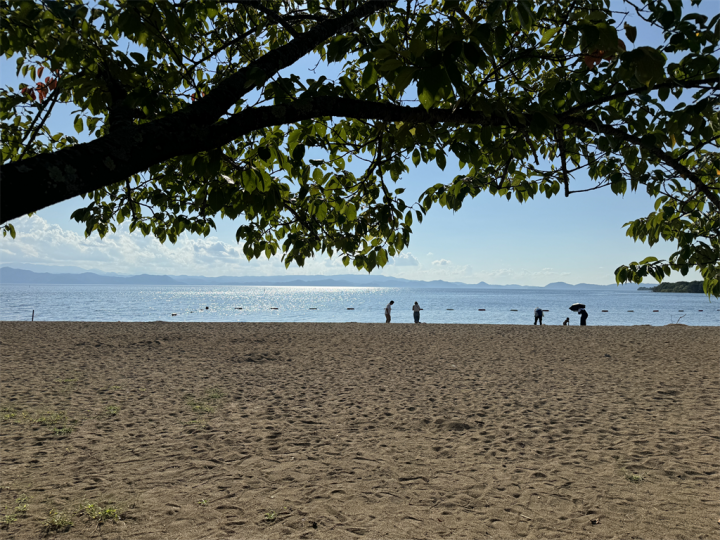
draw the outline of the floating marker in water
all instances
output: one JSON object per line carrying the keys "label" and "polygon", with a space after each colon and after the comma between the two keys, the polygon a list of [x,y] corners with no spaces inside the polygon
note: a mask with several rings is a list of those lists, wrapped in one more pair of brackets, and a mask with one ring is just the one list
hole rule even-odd
{"label": "floating marker in water", "polygon": [[515,309],[511,309],[510,311],[518,312],[517,311],[519,310]]}
{"label": "floating marker in water", "polygon": [[204,308],[207,310],[209,310],[209,307],[207,306]]}
{"label": "floating marker in water", "polygon": [[347,308],[347,310],[353,310],[356,308]]}
{"label": "floating marker in water", "polygon": [[697,310],[701,312],[704,310]]}
{"label": "floating marker in water", "polygon": [[628,312],[634,312],[634,310],[628,310]]}
{"label": "floating marker in water", "polygon": [[172,313],[171,316],[177,316],[177,314],[176,313]]}
{"label": "floating marker in water", "polygon": [[478,311],[486,311],[484,308],[482,309],[478,309]]}
{"label": "floating marker in water", "polygon": [[235,307],[234,309],[238,310],[242,310],[244,308],[240,307]]}
{"label": "floating marker in water", "polygon": [[272,310],[277,310],[280,308],[274,307],[269,308]]}
{"label": "floating marker in water", "polygon": [[679,312],[684,312],[684,310],[679,310]]}
{"label": "floating marker in water", "polygon": [[446,308],[448,309],[445,309],[449,311],[454,310],[453,308]]}
{"label": "floating marker in water", "polygon": [[653,310],[653,312],[659,312],[659,310]]}
{"label": "floating marker in water", "polygon": [[608,312],[608,310],[602,310],[602,312]]}
{"label": "floating marker in water", "polygon": [[541,311],[545,312],[549,312],[549,310],[545,309]]}
{"label": "floating marker in water", "polygon": [[317,310],[317,308],[309,308],[309,310]]}

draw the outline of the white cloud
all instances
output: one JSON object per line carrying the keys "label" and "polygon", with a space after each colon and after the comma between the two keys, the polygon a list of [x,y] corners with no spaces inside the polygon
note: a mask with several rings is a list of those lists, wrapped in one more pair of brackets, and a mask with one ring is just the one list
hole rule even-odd
{"label": "white cloud", "polygon": [[[319,255],[308,259],[302,269],[294,265],[286,270],[280,255],[248,261],[242,253],[242,246],[232,241],[226,242],[215,236],[203,237],[183,233],[175,245],[168,243],[162,244],[153,237],[144,237],[138,232],[129,234],[125,225],[120,226],[118,231],[101,239],[96,235],[86,238],[82,234],[49,222],[37,215],[30,218],[21,218],[14,222],[18,239],[0,238],[0,262],[76,267],[124,274],[191,275],[217,276],[324,275],[350,274],[360,272],[351,265],[345,268],[340,259]],[[502,268],[463,264],[464,258],[449,260],[440,258],[424,265],[409,250],[396,256],[383,268],[374,269],[373,273],[423,281],[440,280],[474,283],[481,281],[494,284],[525,284],[542,285],[557,281],[578,282],[589,279],[573,279],[572,272],[553,268],[529,269],[506,266]]]}
{"label": "white cloud", "polygon": [[355,270],[345,268],[340,260],[323,257],[307,259],[304,269],[293,266],[287,271],[280,255],[248,261],[242,252],[242,246],[226,243],[214,236],[204,237],[182,234],[175,245],[168,242],[162,244],[153,237],[144,237],[138,232],[130,234],[124,225],[118,228],[118,232],[109,234],[102,240],[96,234],[86,238],[82,235],[50,223],[37,215],[30,218],[24,217],[14,222],[17,233],[17,239],[0,238],[0,262],[5,263],[17,262],[63,266],[76,266],[110,272],[136,274],[203,275],[207,276],[234,275],[320,274],[345,273]]}
{"label": "white cloud", "polygon": [[392,258],[393,262],[396,266],[420,266],[420,261],[409,252],[406,253],[402,253]]}
{"label": "white cloud", "polygon": [[557,278],[564,277],[571,275],[571,272],[562,272],[555,270],[552,268],[547,268],[537,271],[532,271],[525,269],[514,269],[502,268],[500,269],[481,273],[482,279],[491,279],[495,278],[508,279],[521,279],[543,277],[553,277]]}

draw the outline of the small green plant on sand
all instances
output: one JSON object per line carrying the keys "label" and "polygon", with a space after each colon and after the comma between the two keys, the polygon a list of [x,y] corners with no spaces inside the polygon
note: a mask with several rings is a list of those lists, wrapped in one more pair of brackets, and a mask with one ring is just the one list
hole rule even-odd
{"label": "small green plant on sand", "polygon": [[2,420],[7,421],[14,419],[16,416],[16,412],[14,408],[10,407],[1,407],[0,410],[0,414],[2,414]]}
{"label": "small green plant on sand", "polygon": [[263,519],[267,522],[271,523],[275,521],[277,518],[277,514],[275,511],[271,510],[264,514],[264,518]]}
{"label": "small green plant on sand", "polygon": [[225,393],[224,393],[220,390],[213,388],[208,392],[207,397],[208,400],[217,400],[222,398],[225,397]]}
{"label": "small green plant on sand", "polygon": [[197,398],[191,395],[186,396],[186,402],[191,408],[194,413],[199,414],[205,414],[214,412],[218,401],[225,397],[225,393],[218,389],[213,388],[208,391],[203,398]]}
{"label": "small green plant on sand", "polygon": [[29,506],[28,502],[29,500],[27,496],[23,494],[16,499],[16,505],[13,512],[4,516],[0,524],[4,528],[8,528],[10,524],[14,523],[16,521],[20,518],[24,517],[27,513]]}
{"label": "small green plant on sand", "polygon": [[106,407],[106,412],[109,416],[113,416],[117,415],[119,411],[119,407],[114,405],[110,405]]}
{"label": "small green plant on sand", "polygon": [[16,499],[16,503],[15,514],[22,515],[26,514],[29,506],[28,503],[29,499],[28,499],[27,495],[23,494]]}
{"label": "small green plant on sand", "polygon": [[195,399],[194,397],[190,397],[187,399],[187,403],[191,408],[194,413],[203,414],[214,412],[215,408],[200,400]]}
{"label": "small green plant on sand", "polygon": [[50,426],[58,424],[63,424],[67,422],[67,418],[65,412],[44,412],[39,414],[34,421],[34,423],[46,426]]}
{"label": "small green plant on sand", "polygon": [[73,430],[74,429],[70,426],[66,426],[62,427],[56,427],[54,430],[55,435],[61,436],[65,436],[71,434]]}
{"label": "small green plant on sand", "polygon": [[197,504],[204,507],[207,506],[208,506],[208,502],[204,499],[203,499],[199,501],[198,502]]}
{"label": "small green plant on sand", "polygon": [[112,506],[103,507],[98,504],[90,503],[84,507],[82,512],[91,519],[101,524],[107,521],[118,522],[121,518],[118,509]]}
{"label": "small green plant on sand", "polygon": [[644,480],[644,476],[636,474],[626,472],[625,474],[625,478],[629,481],[633,483],[638,483]]}
{"label": "small green plant on sand", "polygon": [[49,532],[65,532],[75,525],[68,514],[51,510],[48,519],[44,522],[43,527],[44,531]]}

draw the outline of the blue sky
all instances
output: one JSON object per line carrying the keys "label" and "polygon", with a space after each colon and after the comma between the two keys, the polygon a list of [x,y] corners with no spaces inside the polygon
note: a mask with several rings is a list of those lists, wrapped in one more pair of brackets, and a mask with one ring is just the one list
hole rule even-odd
{"label": "blue sky", "polygon": [[[467,203],[456,213],[437,207],[432,209],[422,224],[415,223],[409,249],[377,273],[410,279],[459,281],[469,283],[541,285],[556,281],[608,284],[614,282],[614,269],[619,265],[642,259],[650,255],[666,259],[674,250],[673,244],[660,244],[650,248],[625,236],[623,223],[652,212],[652,200],[645,193],[630,193],[621,198],[606,190],[548,199],[543,196],[524,204],[484,194]],[[32,217],[14,220],[18,239],[0,238],[0,263],[18,262],[54,265],[69,265],[121,273],[182,274],[214,276],[227,275],[334,274],[357,272],[324,255],[308,261],[304,268],[291,267],[287,271],[279,258],[247,261],[235,240],[236,222],[218,219],[218,229],[206,238],[184,234],[175,245],[144,237],[138,232],[129,234],[123,225],[118,232],[101,240],[95,236],[84,239],[83,226],[69,219],[71,212],[84,204],[79,197],[42,210]],[[450,160],[444,172],[432,164],[413,169],[400,180],[397,187],[406,187],[406,201],[415,201],[420,193],[432,184],[449,181],[461,171]],[[0,60],[1,84],[16,87],[14,60]],[[634,46],[654,43],[659,37],[638,25],[639,34]],[[712,15],[720,5],[718,0],[705,0],[700,8],[691,9]],[[319,74],[308,71],[316,64],[297,64],[292,71],[316,79]],[[54,118],[55,126],[73,133],[71,118]],[[674,274],[671,280],[700,278],[694,273],[684,278]]]}

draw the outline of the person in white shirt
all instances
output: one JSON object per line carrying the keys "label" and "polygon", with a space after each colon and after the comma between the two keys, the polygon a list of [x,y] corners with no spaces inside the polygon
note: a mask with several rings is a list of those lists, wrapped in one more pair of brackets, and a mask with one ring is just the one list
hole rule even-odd
{"label": "person in white shirt", "polygon": [[391,321],[391,307],[394,303],[394,301],[390,301],[390,303],[386,306],[385,311],[386,323],[390,323]]}
{"label": "person in white shirt", "polygon": [[420,311],[423,310],[418,304],[419,303],[415,302],[413,308],[413,314],[415,324],[420,322]]}

